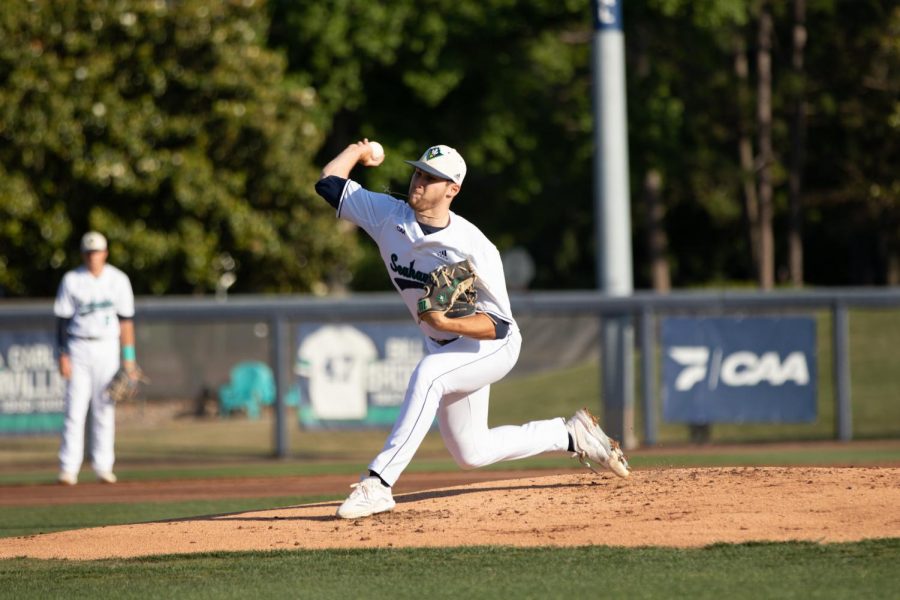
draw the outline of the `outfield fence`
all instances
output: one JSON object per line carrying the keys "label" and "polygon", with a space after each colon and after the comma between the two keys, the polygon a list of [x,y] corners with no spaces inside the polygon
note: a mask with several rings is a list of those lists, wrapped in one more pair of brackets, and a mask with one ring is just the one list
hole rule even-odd
{"label": "outfield fence", "polygon": [[[849,441],[853,436],[848,310],[887,310],[893,314],[900,306],[900,288],[842,288],[794,291],[746,292],[721,291],[673,292],[667,295],[639,292],[627,297],[612,297],[593,291],[515,293],[510,300],[526,340],[517,370],[510,374],[532,373],[541,368],[559,368],[600,355],[599,327],[604,318],[629,318],[636,326],[637,371],[643,420],[643,443],[650,446],[657,442],[659,427],[659,319],[669,316],[738,316],[824,313],[830,326],[831,368],[833,385],[835,439]],[[141,297],[135,302],[139,361],[154,381],[147,391],[152,398],[209,398],[228,377],[228,368],[239,360],[261,360],[271,365],[275,381],[273,449],[276,456],[288,456],[288,421],[284,397],[291,386],[297,327],[304,323],[409,323],[409,313],[394,293],[365,293],[338,297],[288,296],[170,297]],[[0,301],[0,332],[33,329],[53,331],[52,303],[45,299],[30,301]]]}

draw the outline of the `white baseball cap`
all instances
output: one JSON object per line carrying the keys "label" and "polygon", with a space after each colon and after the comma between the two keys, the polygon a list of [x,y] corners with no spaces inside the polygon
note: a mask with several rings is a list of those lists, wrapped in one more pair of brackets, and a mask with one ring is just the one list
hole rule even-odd
{"label": "white baseball cap", "polygon": [[81,240],[81,252],[84,253],[96,251],[107,251],[107,240],[103,235],[95,231],[85,233]]}
{"label": "white baseball cap", "polygon": [[453,148],[443,145],[436,145],[427,149],[418,161],[404,161],[423,171],[440,178],[452,181],[457,184],[462,183],[467,171],[466,164],[461,155]]}

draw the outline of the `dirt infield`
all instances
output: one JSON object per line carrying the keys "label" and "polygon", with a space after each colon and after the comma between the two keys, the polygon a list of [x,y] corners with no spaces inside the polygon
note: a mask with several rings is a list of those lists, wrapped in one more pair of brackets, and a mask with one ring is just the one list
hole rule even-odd
{"label": "dirt infield", "polygon": [[[749,467],[637,470],[628,481],[580,472],[520,476],[515,479],[498,479],[497,473],[483,472],[494,480],[399,494],[394,512],[350,522],[333,518],[338,502],[326,502],[261,511],[201,517],[134,525],[111,526],[0,540],[0,558],[17,557],[84,559],[224,551],[318,548],[420,547],[496,544],[522,546],[610,545],[692,547],[724,542],[804,540],[818,542],[839,542],[881,537],[900,537],[900,469],[892,467],[814,468]],[[282,492],[290,489],[280,478]]]}

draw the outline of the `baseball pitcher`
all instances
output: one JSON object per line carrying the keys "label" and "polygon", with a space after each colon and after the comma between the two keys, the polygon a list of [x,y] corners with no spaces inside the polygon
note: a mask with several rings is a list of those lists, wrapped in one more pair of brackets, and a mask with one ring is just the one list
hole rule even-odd
{"label": "baseball pitcher", "polygon": [[617,443],[606,436],[590,413],[582,408],[571,419],[556,418],[514,426],[488,427],[489,386],[504,377],[517,362],[522,338],[510,307],[500,253],[478,228],[449,208],[460,192],[468,168],[460,153],[442,144],[428,148],[418,161],[405,161],[413,167],[407,202],[365,189],[348,177],[356,164],[377,168],[385,158],[380,145],[364,139],[347,147],[324,167],[315,190],[336,209],[338,217],[357,224],[375,241],[392,282],[425,336],[426,354],[412,374],[398,418],[382,450],[369,465],[369,470],[336,513],[341,518],[358,518],[390,510],[395,506],[390,488],[406,469],[437,415],[441,434],[449,451],[461,468],[470,469],[549,452],[571,452],[589,466],[591,462],[608,468],[621,477],[628,477],[628,464]]}

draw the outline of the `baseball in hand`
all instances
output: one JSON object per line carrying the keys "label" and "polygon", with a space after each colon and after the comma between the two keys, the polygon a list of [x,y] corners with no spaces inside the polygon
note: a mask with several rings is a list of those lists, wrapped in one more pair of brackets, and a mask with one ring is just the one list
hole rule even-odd
{"label": "baseball in hand", "polygon": [[384,151],[383,147],[379,142],[375,141],[370,141],[369,145],[371,152],[371,158],[376,160],[384,155]]}

